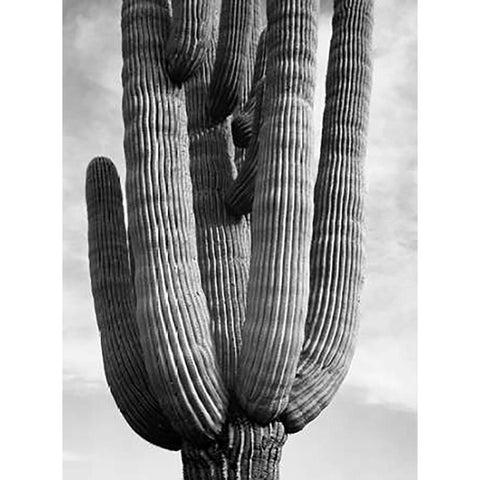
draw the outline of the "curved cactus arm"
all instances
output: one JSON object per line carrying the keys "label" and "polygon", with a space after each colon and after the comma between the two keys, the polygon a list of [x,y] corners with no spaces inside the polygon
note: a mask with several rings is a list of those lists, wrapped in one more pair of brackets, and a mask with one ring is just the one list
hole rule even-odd
{"label": "curved cactus arm", "polygon": [[252,18],[254,10],[254,0],[222,0],[216,56],[210,87],[210,115],[216,121],[222,121],[231,114],[240,102],[242,86],[245,74],[245,62],[248,57],[246,53],[249,49],[249,42],[251,38]]}
{"label": "curved cactus arm", "polygon": [[158,446],[177,451],[181,445],[180,439],[174,432],[151,390],[143,361],[138,330],[134,317],[135,304],[132,279],[130,272],[120,182],[112,161],[98,156],[89,165],[87,170],[86,193],[88,216],[88,237],[91,283],[98,327],[100,332],[103,358],[107,382],[117,406],[132,429],[144,439]]}
{"label": "curved cactus arm", "polygon": [[315,209],[310,271],[311,279],[309,307],[306,325],[306,339],[288,408],[283,418],[288,431],[296,432],[317,416],[328,403],[348,370],[354,349],[357,327],[357,314],[363,267],[364,181],[364,160],[365,156],[372,67],[371,54],[371,40],[373,21],[373,0],[334,0],[333,27],[326,83],[326,103],[324,113],[321,154],[315,193]]}
{"label": "curved cactus arm", "polygon": [[232,136],[235,146],[239,148],[247,148],[254,134],[258,133],[255,128],[256,110],[258,91],[261,87],[263,94],[265,72],[266,68],[266,29],[264,29],[259,39],[256,55],[255,65],[253,74],[252,87],[247,101],[244,107],[239,109],[237,113],[233,115],[231,126],[232,132]]}
{"label": "curved cactus arm", "polygon": [[[236,170],[229,120],[212,125],[208,110],[209,96],[208,87],[213,70],[216,38],[214,38],[207,51],[206,59],[198,73],[186,86],[186,101],[188,120],[194,212],[195,212],[198,258],[202,279],[202,285],[207,299],[212,322],[214,344],[222,375],[228,389],[232,389],[239,354],[241,338],[241,330],[245,317],[246,291],[248,278],[250,235],[249,227],[246,219],[237,220],[228,215],[224,203],[224,197],[233,180]],[[254,56],[247,63],[246,68],[253,71]],[[251,35],[257,35],[252,28]]]}
{"label": "curved cactus arm", "polygon": [[122,41],[124,64],[122,75],[124,88],[123,109],[125,128],[124,142],[127,166],[127,203],[135,266],[136,314],[146,368],[152,388],[175,430],[182,438],[195,443],[214,438],[221,429],[225,416],[227,402],[225,391],[214,355],[210,327],[211,320],[201,282],[197,259],[188,148],[184,91],[172,82],[166,71],[162,34],[167,30],[169,19],[165,3],[148,0],[124,0],[122,12]]}
{"label": "curved cactus arm", "polygon": [[269,0],[267,4],[268,31],[267,38],[268,55],[263,123],[260,133],[260,158],[257,182],[261,186],[255,196],[252,217],[252,253],[248,291],[248,300],[236,394],[241,405],[255,420],[262,424],[272,420],[286,408],[290,389],[295,377],[297,364],[303,341],[304,324],[307,312],[309,252],[313,214],[313,197],[311,135],[314,89],[316,48],[316,19],[313,0]]}
{"label": "curved cactus arm", "polygon": [[207,45],[212,33],[213,2],[210,0],[175,0],[171,2],[172,8],[172,20],[170,33],[165,48],[167,60],[167,70],[172,80],[177,83],[183,83],[194,74],[205,57]]}

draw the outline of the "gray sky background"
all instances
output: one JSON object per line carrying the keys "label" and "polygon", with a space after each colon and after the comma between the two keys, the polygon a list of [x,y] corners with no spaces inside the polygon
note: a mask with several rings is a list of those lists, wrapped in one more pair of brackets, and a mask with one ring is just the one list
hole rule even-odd
{"label": "gray sky background", "polygon": [[[367,278],[362,301],[361,327],[358,347],[349,375],[332,405],[315,421],[298,434],[290,437],[284,449],[281,473],[282,480],[304,479],[341,480],[412,480],[416,478],[417,347],[416,322],[416,250],[417,60],[416,1],[381,0],[377,2],[374,38],[374,73],[367,168],[367,253],[368,259]],[[121,105],[120,0],[64,0],[64,166],[64,232],[64,479],[71,480],[181,479],[180,455],[153,447],[135,435],[123,420],[108,392],[104,377],[88,274],[84,180],[86,166],[92,157],[101,154],[113,159],[124,179],[123,132]],[[331,2],[321,1],[318,63],[317,118],[319,145],[326,61],[330,32]]]}

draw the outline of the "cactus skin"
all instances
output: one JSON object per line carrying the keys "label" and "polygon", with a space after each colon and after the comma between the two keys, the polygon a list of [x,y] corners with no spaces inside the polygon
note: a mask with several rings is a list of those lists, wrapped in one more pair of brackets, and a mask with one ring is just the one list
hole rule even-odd
{"label": "cactus skin", "polygon": [[[258,42],[262,24],[258,1],[182,1],[173,6],[169,0],[123,0],[122,17],[124,147],[127,164],[128,243],[118,176],[112,162],[99,156],[88,166],[86,191],[89,226],[89,255],[92,286],[107,381],[119,409],[136,434],[159,447],[182,451],[185,480],[278,479],[281,450],[288,434],[299,431],[328,405],[347,373],[354,350],[363,262],[363,172],[371,76],[372,0],[334,0],[333,31],[329,58],[320,165],[315,189],[311,180],[311,138],[316,46],[315,0],[267,0],[268,27]],[[212,111],[212,85],[227,87],[223,94],[234,99],[221,114]],[[229,62],[229,73],[224,79],[218,69],[219,62]],[[222,52],[221,40],[228,37],[232,50]],[[207,9],[212,12],[208,25],[199,21]],[[172,44],[174,37],[186,39],[176,47]],[[227,117],[235,107],[238,111],[233,120]],[[230,20],[224,16],[230,11],[237,12]],[[251,11],[240,10],[249,4]]]}
{"label": "cactus skin", "polygon": [[189,446],[182,449],[182,456],[184,471],[184,477],[193,480],[210,480],[216,478],[232,480],[257,479],[279,480],[279,466],[281,455],[281,450],[287,438],[283,424],[277,421],[263,427],[240,416],[232,418],[220,436],[219,441],[209,448],[201,449]]}

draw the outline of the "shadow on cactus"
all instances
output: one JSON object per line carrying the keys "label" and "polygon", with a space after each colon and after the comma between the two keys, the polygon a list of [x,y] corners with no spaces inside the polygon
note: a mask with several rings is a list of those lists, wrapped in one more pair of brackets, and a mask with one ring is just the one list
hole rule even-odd
{"label": "shadow on cactus", "polygon": [[354,351],[363,258],[363,173],[371,77],[372,0],[335,0],[327,75],[320,163],[317,178],[313,181],[312,139],[318,14],[314,0],[267,0],[266,18],[258,0],[183,0],[170,3],[165,0],[123,0],[122,19],[124,148],[127,166],[126,197],[128,224],[126,228],[120,182],[112,161],[98,156],[88,166],[86,188],[89,228],[89,253],[91,282],[107,380],[117,406],[133,430],[150,443],[182,453],[185,479],[278,479],[281,450],[288,434],[299,431],[328,405],[346,374]]}

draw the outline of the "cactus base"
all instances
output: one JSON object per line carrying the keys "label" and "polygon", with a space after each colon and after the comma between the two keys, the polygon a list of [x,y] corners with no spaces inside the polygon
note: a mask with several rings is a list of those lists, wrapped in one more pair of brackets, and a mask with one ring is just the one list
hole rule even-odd
{"label": "cactus base", "polygon": [[274,422],[266,426],[262,426],[253,423],[244,417],[238,416],[228,422],[223,431],[218,441],[205,448],[201,448],[185,443],[182,448],[182,456],[184,475],[184,480],[277,480],[279,476],[279,466],[282,448],[287,438],[283,424],[279,422]]}

